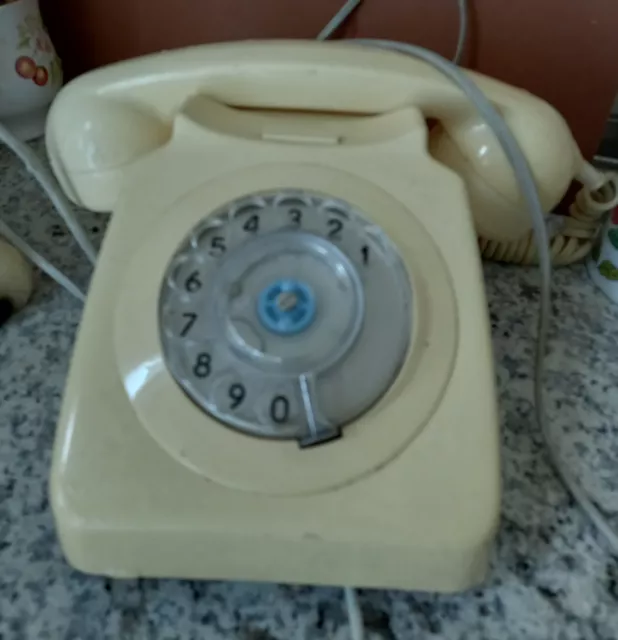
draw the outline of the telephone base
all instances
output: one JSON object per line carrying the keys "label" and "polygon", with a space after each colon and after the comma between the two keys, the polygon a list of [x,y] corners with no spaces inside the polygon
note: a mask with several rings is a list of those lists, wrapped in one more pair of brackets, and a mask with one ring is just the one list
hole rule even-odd
{"label": "telephone base", "polygon": [[295,540],[248,536],[232,539],[197,530],[180,534],[167,531],[130,531],[102,532],[70,530],[62,527],[59,532],[68,560],[74,568],[86,573],[121,579],[158,578],[253,581],[340,586],[344,585],[371,588],[456,592],[477,586],[485,580],[489,569],[492,536],[474,546],[452,550],[381,545],[352,545],[343,541],[327,541],[309,533]]}
{"label": "telephone base", "polygon": [[[415,108],[379,117],[371,126],[373,137],[354,138],[358,122],[340,118],[328,125],[346,130],[341,147],[248,139],[225,134],[229,109],[201,99],[176,120],[171,141],[123,175],[123,191],[117,203],[90,288],[58,424],[51,475],[51,501],[62,546],[69,561],[83,571],[114,576],[143,576],[272,581],[454,591],[475,585],[484,578],[500,511],[499,431],[490,332],[475,230],[461,178],[429,158],[425,120]],[[166,311],[178,309],[194,290],[216,286],[215,275],[209,281],[181,252],[206,247],[203,265],[221,259],[220,273],[232,273],[226,291],[245,290],[221,255],[246,257],[256,244],[232,245],[257,227],[238,227],[227,233],[223,225],[247,209],[233,204],[245,198],[260,209],[260,237],[289,240],[290,235],[268,235],[267,224],[302,222],[307,246],[325,247],[329,237],[342,232],[332,253],[351,255],[365,296],[364,316],[355,314],[354,279],[342,268],[331,307],[364,319],[363,332],[376,325],[380,349],[339,359],[353,365],[322,388],[324,405],[334,412],[351,400],[364,399],[376,372],[389,380],[381,395],[345,421],[340,439],[302,449],[294,437],[255,437],[216,418],[208,406],[212,396],[227,410],[245,397],[231,393],[242,373],[247,402],[240,409],[255,412],[254,424],[282,430],[294,396],[260,385],[250,404],[249,371],[217,370],[227,338],[183,339],[188,325],[164,324]],[[173,370],[166,345],[206,345],[189,359],[195,380]],[[234,118],[248,118],[244,131],[272,126],[271,115],[234,113]],[[387,264],[391,278],[404,273],[408,294],[378,277]],[[194,386],[222,381],[212,392],[190,394],[180,387],[188,380]],[[400,292],[386,305],[370,304],[374,292]],[[304,264],[307,278],[328,264],[328,257]],[[279,210],[292,192],[306,208]],[[270,273],[253,291],[263,291],[275,278],[300,275]],[[200,298],[188,317],[217,307]],[[357,232],[372,230],[369,259]],[[405,344],[387,341],[400,325],[407,333]],[[341,216],[333,226],[321,213],[335,209]],[[327,327],[335,336],[342,326],[337,317]],[[283,404],[285,416],[273,411],[272,398]],[[328,199],[328,207],[309,207],[320,199]],[[391,322],[404,309],[405,324]],[[318,124],[302,120],[303,132]]]}

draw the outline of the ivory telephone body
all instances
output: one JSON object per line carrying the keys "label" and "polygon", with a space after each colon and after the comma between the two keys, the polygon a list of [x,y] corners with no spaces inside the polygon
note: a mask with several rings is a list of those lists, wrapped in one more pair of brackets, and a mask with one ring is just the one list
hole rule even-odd
{"label": "ivory telephone body", "polygon": [[[243,579],[452,591],[478,583],[485,576],[500,509],[499,429],[491,344],[476,233],[499,240],[517,238],[530,229],[515,179],[495,138],[456,87],[423,62],[398,54],[349,44],[281,41],[212,45],[154,55],[91,72],[64,87],[50,110],[46,144],[54,170],[67,194],[80,206],[113,214],[94,275],[77,340],[56,435],[51,484],[52,503],[61,542],[70,563],[84,571],[122,577],[142,576]],[[547,210],[560,200],[583,161],[564,121],[549,105],[525,92],[474,73],[469,74],[504,116],[526,154]]]}

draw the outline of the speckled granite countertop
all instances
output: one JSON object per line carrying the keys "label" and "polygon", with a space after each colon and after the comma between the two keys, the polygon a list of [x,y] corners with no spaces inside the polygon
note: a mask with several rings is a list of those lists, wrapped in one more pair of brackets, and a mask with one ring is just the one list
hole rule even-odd
{"label": "speckled granite countertop", "polygon": [[[40,278],[31,304],[0,330],[0,639],[119,640],[207,639],[212,640],[348,640],[348,627],[340,590],[260,584],[233,584],[169,580],[116,581],[79,574],[65,564],[56,538],[47,496],[51,447],[73,340],[81,315],[80,304],[47,278]],[[501,399],[504,485],[502,522],[489,581],[483,588],[458,596],[445,596],[387,591],[362,591],[360,597],[370,640],[480,639],[597,640],[618,638],[618,565],[595,541],[595,533],[558,482],[550,468],[532,413],[531,361],[537,309],[537,277],[534,270],[488,265],[486,271]],[[549,411],[564,454],[608,511],[618,513],[618,393],[612,392],[618,385],[618,310],[591,286],[582,266],[558,271],[555,280],[555,325],[549,361]],[[82,284],[88,280],[90,270],[36,186],[4,148],[0,150],[0,216]],[[83,222],[96,239],[103,235],[105,216],[83,213]]]}

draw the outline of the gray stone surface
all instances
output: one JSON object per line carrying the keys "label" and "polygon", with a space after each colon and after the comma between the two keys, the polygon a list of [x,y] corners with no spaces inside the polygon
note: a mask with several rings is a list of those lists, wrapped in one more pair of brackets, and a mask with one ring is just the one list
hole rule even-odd
{"label": "gray stone surface", "polygon": [[[345,639],[349,637],[342,595],[338,589],[165,580],[116,581],[82,575],[70,569],[64,561],[56,539],[47,496],[51,446],[71,350],[81,312],[80,304],[48,279],[40,276],[31,304],[0,330],[0,636],[1,640],[197,639],[280,640]],[[560,485],[550,467],[532,412],[531,370],[538,296],[536,270],[487,265],[486,274],[500,393],[503,452],[503,514],[490,579],[483,588],[462,595],[448,596],[388,591],[361,591],[360,598],[371,640],[468,639],[609,640],[618,636],[618,565],[603,548],[603,544]],[[548,411],[563,454],[607,511],[618,511],[618,433],[615,419],[618,402],[618,308],[593,288],[581,266],[558,271],[555,278],[555,317],[547,380]],[[91,271],[33,181],[5,149],[0,149],[0,216],[85,287]],[[102,235],[107,217],[84,212],[82,221],[97,241]]]}

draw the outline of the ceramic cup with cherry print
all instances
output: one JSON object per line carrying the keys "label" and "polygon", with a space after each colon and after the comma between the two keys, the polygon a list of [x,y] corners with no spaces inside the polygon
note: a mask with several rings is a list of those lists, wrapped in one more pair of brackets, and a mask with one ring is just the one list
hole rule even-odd
{"label": "ceramic cup with cherry print", "polygon": [[618,302],[618,208],[616,208],[608,218],[596,241],[587,263],[589,273],[594,283],[614,302]]}
{"label": "ceramic cup with cherry print", "polygon": [[62,72],[60,62],[41,19],[37,0],[0,0],[0,121],[22,140],[32,139],[44,134],[45,120],[49,106],[62,83]]}

